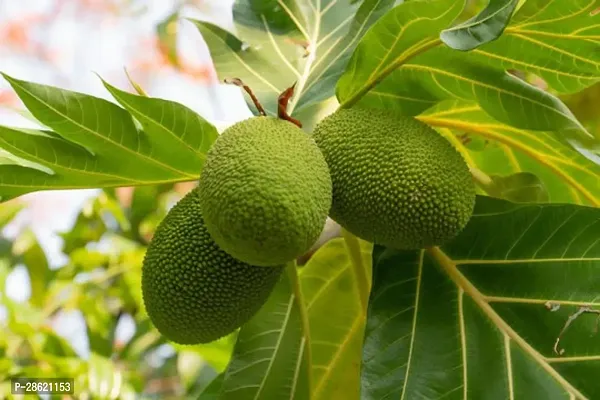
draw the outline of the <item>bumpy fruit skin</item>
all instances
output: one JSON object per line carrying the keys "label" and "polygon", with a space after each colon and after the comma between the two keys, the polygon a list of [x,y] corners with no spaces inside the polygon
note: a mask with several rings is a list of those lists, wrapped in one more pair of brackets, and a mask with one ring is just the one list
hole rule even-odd
{"label": "bumpy fruit skin", "polygon": [[216,245],[205,228],[197,191],[192,190],[175,205],[159,225],[147,249],[142,268],[142,294],[146,310],[155,327],[168,339],[179,344],[195,344],[211,342],[232,332],[249,320],[267,300],[283,271],[283,266],[268,268],[254,266],[238,261],[227,254]]}
{"label": "bumpy fruit skin", "polygon": [[315,243],[323,229],[332,200],[332,182],[325,159],[311,137],[298,127],[287,121],[260,115],[237,123],[225,130],[209,150],[198,189],[208,231],[218,245],[235,258],[254,265],[269,266],[289,262],[303,254]]}
{"label": "bumpy fruit skin", "polygon": [[333,184],[333,199],[330,216],[348,231],[365,240],[399,249],[419,249],[443,244],[456,236],[464,227],[472,215],[476,197],[475,187],[468,167],[461,155],[447,140],[429,126],[414,118],[394,114],[386,110],[358,109],[340,109],[324,119],[316,126],[313,136],[324,155],[330,168]]}

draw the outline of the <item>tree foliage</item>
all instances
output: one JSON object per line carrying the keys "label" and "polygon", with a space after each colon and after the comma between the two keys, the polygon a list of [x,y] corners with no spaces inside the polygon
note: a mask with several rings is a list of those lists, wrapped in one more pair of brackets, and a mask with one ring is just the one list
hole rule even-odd
{"label": "tree foliage", "polygon": [[[206,153],[218,135],[216,127],[182,104],[120,89],[102,81],[115,102],[3,75],[31,114],[47,128],[36,130],[0,126],[0,147],[11,155],[0,166],[0,194],[2,202],[33,191],[101,187],[105,189],[64,237],[69,264],[52,271],[34,237],[26,233],[1,253],[0,276],[2,282],[15,265],[24,265],[31,279],[32,295],[25,304],[1,299],[8,310],[7,334],[0,339],[0,375],[8,376],[75,376],[81,387],[100,398],[110,398],[110,389],[120,394],[149,392],[152,380],[174,377],[172,396],[229,399],[337,399],[428,398],[599,399],[600,340],[595,336],[600,278],[600,142],[597,111],[600,74],[600,2],[596,0],[491,0],[487,3],[447,0],[352,0],[236,0],[233,10],[235,33],[205,21],[191,20],[207,43],[220,80],[240,79],[253,89],[269,114],[276,114],[278,94],[296,85],[287,111],[309,130],[336,107],[386,108],[415,117],[438,130],[463,153],[480,188],[475,213],[465,230],[447,246],[402,252],[364,242],[346,232],[317,249],[305,266],[289,269],[262,309],[234,335],[210,345],[175,348],[157,368],[148,363],[166,343],[144,314],[140,291],[139,268],[150,234],[166,212],[174,183],[199,179]],[[71,308],[83,311],[92,355],[84,360],[47,325],[57,313]],[[135,320],[135,335],[126,343],[114,343],[115,328],[125,313]],[[117,202],[113,187],[135,186],[132,205]],[[109,239],[119,251],[106,253],[88,245]],[[8,208],[0,219],[6,223],[16,211]]]}

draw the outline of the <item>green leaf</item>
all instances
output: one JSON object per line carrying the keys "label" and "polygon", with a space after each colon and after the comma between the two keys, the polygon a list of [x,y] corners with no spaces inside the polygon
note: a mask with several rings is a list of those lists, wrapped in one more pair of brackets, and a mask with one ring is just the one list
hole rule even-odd
{"label": "green leaf", "polygon": [[156,32],[161,47],[161,51],[165,54],[170,63],[175,66],[180,66],[177,48],[179,9],[166,18],[156,26]]}
{"label": "green leaf", "polygon": [[310,397],[310,344],[307,332],[308,327],[307,318],[296,273],[296,268],[293,264],[287,267],[287,275],[283,275],[267,302],[253,318],[241,328],[232,358],[225,374],[220,398],[224,400],[237,400],[267,398],[290,398],[305,399]]}
{"label": "green leaf", "polygon": [[148,318],[144,318],[136,324],[136,330],[133,337],[127,343],[120,353],[120,358],[127,360],[130,362],[136,362],[141,359],[157,347],[166,343],[166,339],[159,333]]}
{"label": "green leaf", "polygon": [[592,0],[570,2],[552,1],[542,8],[546,11],[529,16],[528,8],[522,7],[500,38],[469,52],[457,52],[443,45],[438,33],[460,14],[460,3],[450,0],[407,1],[389,12],[376,23],[362,39],[338,85],[337,96],[343,107],[349,107],[359,102],[360,106],[396,109],[407,115],[416,115],[444,99],[456,99],[478,102],[484,111],[497,120],[520,129],[560,132],[559,137],[572,142],[580,147],[595,148],[598,143],[558,98],[506,72],[507,69],[524,69],[527,64],[547,66],[545,76],[559,76],[564,89],[576,90],[600,80],[596,58],[600,57],[594,49],[594,39],[581,39],[576,35],[568,43],[569,50],[575,48],[580,44],[589,50],[585,59],[565,48],[567,42],[561,40],[551,57],[540,43],[534,48],[529,40],[512,28],[532,24],[547,27],[552,19],[561,20],[558,30],[586,31],[592,23],[589,14],[587,19],[578,18],[593,9]]}
{"label": "green leaf", "polygon": [[[106,84],[107,89],[122,103],[126,105],[126,110],[109,101],[85,94],[16,79],[3,74],[30,112],[42,123],[53,130],[30,130],[0,127],[0,147],[18,157],[41,166],[35,170],[28,165],[0,165],[0,196],[5,200],[31,191],[53,189],[67,189],[146,185],[198,179],[207,150],[216,137],[216,130],[199,116],[184,106],[170,101],[128,94]],[[144,131],[138,129],[128,109],[144,126]]]}
{"label": "green leaf", "polygon": [[553,351],[556,340],[568,317],[581,306],[598,307],[600,240],[600,211],[596,208],[560,204],[546,205],[521,205],[486,197],[478,197],[475,213],[464,231],[447,246],[426,251],[398,251],[376,246],[373,255],[374,272],[363,355],[363,399],[380,399],[385,397],[412,398],[507,398],[592,399],[600,397],[600,389],[594,379],[600,366],[600,342],[591,336],[595,328],[596,316],[581,316],[573,322],[559,344],[567,350],[562,357]]}
{"label": "green leaf", "polygon": [[46,294],[46,290],[54,274],[50,269],[46,256],[35,235],[32,231],[27,230],[17,237],[13,245],[13,253],[20,257],[20,261],[24,264],[27,269],[29,277],[31,290],[31,296],[29,300],[32,305],[41,308],[44,304]]}
{"label": "green leaf", "polygon": [[95,398],[99,400],[115,400],[121,398],[125,395],[124,391],[125,387],[122,374],[113,364],[110,360],[92,352],[90,356],[88,370],[88,385],[90,394]]}
{"label": "green leaf", "polygon": [[468,20],[452,27],[444,30],[440,34],[441,40],[448,46],[454,49],[464,51],[472,50],[486,43],[490,42],[499,38],[508,24],[517,5],[520,0],[489,0],[488,4],[479,14]]}
{"label": "green leaf", "polygon": [[45,353],[50,354],[56,356],[67,358],[77,358],[78,356],[71,346],[71,345],[68,341],[61,337],[51,330],[48,329],[44,331],[44,338],[43,345],[41,350]]}
{"label": "green leaf", "polygon": [[174,343],[170,344],[177,350],[183,350],[196,353],[218,373],[222,372],[226,369],[231,357],[237,338],[237,332],[234,333],[207,344],[193,345],[194,346],[185,345],[181,345]]}
{"label": "green leaf", "polygon": [[14,202],[7,204],[3,204],[0,210],[0,227],[2,228],[6,225],[10,223],[13,219],[23,208],[23,204],[18,203]]}
{"label": "green leaf", "polygon": [[220,374],[205,388],[200,395],[197,400],[220,400],[221,398],[219,394],[221,392],[224,379],[224,374]]}
{"label": "green leaf", "polygon": [[84,247],[91,242],[97,242],[107,231],[106,223],[94,212],[84,208],[79,214],[75,222],[69,231],[64,233],[59,234],[63,240],[63,246],[62,250],[65,254],[69,254],[78,249]]}
{"label": "green leaf", "polygon": [[86,330],[89,341],[90,350],[98,355],[106,357],[110,357],[113,351],[113,347],[114,331],[118,322],[118,318],[108,309],[109,305],[102,296],[87,296],[78,302],[78,307],[85,316],[85,320]]}
{"label": "green leaf", "polygon": [[[358,400],[360,393],[360,364],[365,321],[365,313],[362,308],[361,295],[368,297],[368,293],[360,293],[356,281],[365,275],[356,276],[348,251],[342,238],[337,238],[328,242],[315,253],[301,270],[300,279],[302,292],[304,296],[310,329],[312,364],[312,399],[335,400]],[[370,265],[370,245],[362,247],[363,265]],[[368,272],[370,267],[363,267]]]}
{"label": "green leaf", "polygon": [[501,176],[495,175],[489,176],[492,180],[493,191],[498,194],[496,197],[508,200],[514,202],[525,203],[523,202],[538,203],[549,202],[548,193],[544,185],[536,175],[526,172],[520,172],[506,176]]}
{"label": "green leaf", "polygon": [[4,78],[9,82],[19,97],[35,117],[41,122],[55,131],[62,137],[87,149],[91,154],[110,158],[114,162],[118,161],[124,165],[114,166],[123,170],[134,170],[139,175],[148,177],[154,174],[169,177],[178,176],[182,172],[151,158],[152,148],[146,136],[137,130],[131,117],[125,110],[106,100],[85,94],[16,79],[3,74]]}
{"label": "green leaf", "polygon": [[0,165],[0,195],[3,201],[31,191],[47,189],[70,189],[109,185],[114,185],[120,183],[132,185],[133,181],[112,173],[97,162],[98,160],[82,147],[59,137],[53,132],[18,129],[0,126],[0,147],[21,158],[47,168],[32,169],[24,166]]}
{"label": "green leaf", "polygon": [[331,0],[302,0],[266,1],[237,0],[234,6],[233,14],[236,32],[229,32],[210,23],[192,20],[198,28],[208,46],[220,80],[230,78],[240,78],[250,86],[269,114],[275,114],[277,109],[277,97],[296,82],[295,93],[289,104],[288,110],[289,114],[300,113],[304,108],[332,97],[336,82],[346,64],[353,49],[372,23],[384,12],[394,5],[392,0],[366,0],[361,3]]}
{"label": "green leaf", "polygon": [[104,85],[114,98],[142,124],[144,131],[155,146],[153,156],[156,160],[160,160],[192,176],[198,175],[204,164],[207,152],[218,136],[216,128],[186,106],[172,101],[135,95],[118,89],[103,81]]}
{"label": "green leaf", "polygon": [[484,59],[490,64],[500,64],[506,68],[513,68],[530,72],[540,76],[556,92],[564,94],[578,92],[600,81],[600,53],[597,48],[600,37],[597,9],[600,5],[600,0],[573,0],[569,1],[553,0],[527,0],[514,17],[500,40],[476,51]]}
{"label": "green leaf", "polygon": [[[519,129],[500,122],[491,117],[475,102],[449,100],[440,103],[418,116],[420,120],[443,131],[449,129],[456,132],[445,135],[463,154],[468,164],[481,170],[490,175],[506,176],[517,173],[526,172],[534,174],[539,178],[548,193],[550,202],[569,203],[600,206],[600,166],[592,162],[578,152],[560,142],[552,133]],[[469,143],[474,138],[483,140],[482,144],[473,145]]]}

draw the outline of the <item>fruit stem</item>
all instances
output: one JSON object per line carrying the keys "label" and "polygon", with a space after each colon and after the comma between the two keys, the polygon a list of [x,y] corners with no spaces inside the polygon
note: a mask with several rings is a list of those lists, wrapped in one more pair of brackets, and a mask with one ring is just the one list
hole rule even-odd
{"label": "fruit stem", "polygon": [[302,126],[301,122],[291,117],[287,112],[287,108],[289,100],[293,96],[296,83],[295,83],[291,87],[287,89],[279,96],[278,101],[278,117],[281,119],[286,120],[293,123],[301,128]]}
{"label": "fruit stem", "polygon": [[232,84],[239,87],[243,88],[251,98],[260,115],[262,116],[266,116],[266,112],[257,98],[254,94],[251,88],[245,84],[240,78],[233,78],[231,79],[224,79],[224,83],[228,84]]}
{"label": "fruit stem", "polygon": [[370,282],[367,275],[366,267],[363,262],[362,254],[358,238],[346,230],[342,228],[342,235],[348,249],[355,278],[360,299],[362,310],[365,316],[367,313],[368,301],[370,290]]}

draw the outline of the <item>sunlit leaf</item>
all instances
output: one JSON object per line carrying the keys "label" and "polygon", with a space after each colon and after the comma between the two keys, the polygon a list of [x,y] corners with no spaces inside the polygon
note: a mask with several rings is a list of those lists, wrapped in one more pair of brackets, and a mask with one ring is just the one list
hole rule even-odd
{"label": "sunlit leaf", "polygon": [[177,11],[171,14],[156,26],[156,32],[158,37],[159,49],[171,64],[178,66],[179,64],[179,59],[177,50],[178,23],[179,17],[179,9]]}
{"label": "sunlit leaf", "polygon": [[224,374],[220,374],[212,381],[200,395],[196,400],[220,400],[220,392],[221,392],[224,379]]}
{"label": "sunlit leaf", "polygon": [[262,398],[295,398],[302,399],[309,398],[310,390],[310,343],[307,343],[307,317],[294,265],[290,265],[271,295],[268,301],[252,319],[240,330],[231,361],[225,373],[220,398],[226,400],[238,400]]}
{"label": "sunlit leaf", "polygon": [[81,311],[85,316],[86,331],[91,351],[101,356],[110,357],[113,351],[114,331],[118,322],[117,315],[107,309],[107,305],[102,297],[93,297],[87,296],[81,300],[78,305]]}
{"label": "sunlit leaf", "polygon": [[0,227],[3,227],[12,221],[15,216],[23,209],[24,205],[16,202],[4,204],[0,208]]}
{"label": "sunlit leaf", "polygon": [[104,85],[114,98],[142,124],[144,131],[155,145],[153,157],[162,161],[192,176],[197,175],[202,168],[208,150],[218,135],[216,128],[210,124],[189,108],[179,103],[173,101],[136,95],[120,90],[103,81]]}
{"label": "sunlit leaf", "polygon": [[[301,284],[309,320],[312,363],[312,398],[326,400],[346,400],[359,399],[360,391],[360,363],[365,320],[365,313],[362,307],[361,296],[368,297],[368,293],[360,293],[356,281],[365,275],[356,276],[344,239],[338,238],[330,241],[322,247],[313,255],[300,274]],[[363,247],[363,263],[361,270],[370,273],[370,246]]]}
{"label": "sunlit leaf", "polygon": [[77,217],[74,224],[69,231],[59,234],[63,239],[63,251],[65,254],[69,254],[73,251],[84,246],[90,242],[97,242],[103,236],[106,231],[106,225],[102,219],[95,213],[90,213],[83,210]]}
{"label": "sunlit leaf", "polygon": [[491,41],[496,40],[503,32],[510,20],[519,0],[489,0],[488,5],[477,15],[464,22],[442,31],[440,37],[444,43],[453,49],[465,51],[471,50]]}
{"label": "sunlit leaf", "polygon": [[[434,127],[451,129],[457,131],[457,137],[447,136],[459,148],[467,149],[463,153],[468,163],[491,175],[507,176],[514,173],[527,172],[535,174],[542,182],[548,193],[548,201],[600,206],[600,166],[592,162],[561,142],[551,133],[519,129],[499,122],[488,115],[475,102],[467,102],[450,100],[441,103],[416,117]],[[484,145],[472,149],[469,143],[470,137],[485,139]],[[467,133],[466,144],[461,143],[460,137]]]}
{"label": "sunlit leaf", "polygon": [[[500,38],[469,52],[459,52],[446,47],[439,38],[439,32],[459,15],[462,3],[449,0],[407,1],[389,12],[376,23],[362,39],[337,87],[337,96],[344,107],[360,102],[360,106],[396,109],[407,115],[416,115],[442,100],[453,99],[475,101],[492,117],[516,128],[559,132],[558,137],[593,149],[599,145],[558,98],[508,73],[507,69],[522,69],[537,73],[548,79],[550,85],[563,91],[575,91],[600,80],[598,63],[600,59],[590,12],[598,0],[558,1],[528,1],[518,12]],[[554,39],[545,29],[550,29],[554,20],[561,20],[558,38]],[[549,38],[549,46],[533,38],[537,35]],[[520,29],[533,29],[532,34],[526,36]]]}
{"label": "sunlit leaf", "polygon": [[[4,127],[0,127],[0,147],[29,162],[34,162],[44,167],[35,169],[28,166],[0,165],[0,196],[5,200],[31,191],[51,189],[71,189],[97,187],[134,186],[193,180],[199,177],[205,153],[216,137],[216,129],[184,106],[171,101],[128,94],[106,84],[111,93],[125,106],[126,110],[109,101],[86,94],[12,78],[4,74],[6,79],[29,110],[39,121],[52,130],[28,130]],[[145,129],[140,131],[134,121],[134,116]]]}
{"label": "sunlit leaf", "polygon": [[232,352],[236,342],[237,336],[237,332],[233,333],[233,334],[226,336],[208,344],[194,345],[195,346],[173,344],[174,348],[177,349],[193,352],[201,356],[203,360],[209,364],[219,373],[223,372],[226,368],[230,360]]}
{"label": "sunlit leaf", "polygon": [[369,27],[379,16],[393,5],[394,0],[367,0],[360,2],[329,0],[307,0],[261,1],[237,0],[233,12],[236,32],[228,32],[210,23],[193,20],[207,44],[220,79],[231,78],[240,78],[251,87],[268,112],[274,114],[277,110],[276,99],[286,89],[296,83],[295,94],[290,102],[288,110],[291,114],[299,113],[306,107],[330,98],[333,94],[337,79],[341,74],[353,49]]}
{"label": "sunlit leaf", "polygon": [[524,202],[537,203],[549,202],[548,193],[544,185],[536,175],[526,172],[519,172],[514,174],[503,176],[494,175],[490,176],[492,183],[493,192],[498,196],[492,196],[515,202],[524,203]]}
{"label": "sunlit leaf", "polygon": [[66,357],[77,357],[77,353],[73,349],[71,345],[68,341],[63,338],[59,336],[50,329],[46,329],[44,333],[44,341],[43,346],[41,350],[45,353],[51,354],[55,356]]}
{"label": "sunlit leaf", "polygon": [[376,246],[373,254],[374,274],[363,356],[363,399],[378,399],[393,396],[408,399],[417,397],[458,399],[469,398],[509,398],[594,399],[600,395],[599,386],[594,382],[600,367],[600,342],[592,336],[597,316],[582,316],[571,325],[559,345],[567,351],[561,356],[554,353],[554,344],[568,317],[581,306],[597,307],[600,247],[600,211],[596,208],[567,205],[521,205],[479,196],[474,216],[461,235],[445,247],[422,252],[398,251]]}
{"label": "sunlit leaf", "polygon": [[37,307],[43,306],[46,293],[46,289],[50,280],[54,275],[50,269],[46,256],[35,235],[32,231],[24,231],[15,241],[13,247],[13,251],[20,259],[27,269],[31,288],[31,296],[29,300],[31,304]]}
{"label": "sunlit leaf", "polygon": [[124,384],[122,374],[114,365],[110,360],[92,352],[89,360],[88,381],[89,391],[93,396],[99,400],[114,400],[122,398],[122,392]]}

